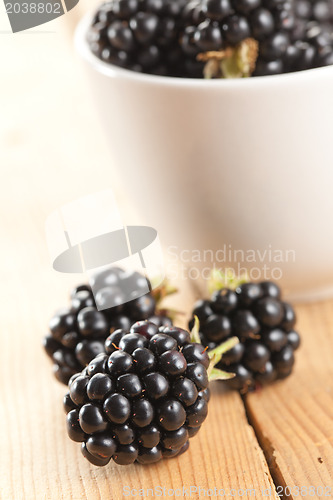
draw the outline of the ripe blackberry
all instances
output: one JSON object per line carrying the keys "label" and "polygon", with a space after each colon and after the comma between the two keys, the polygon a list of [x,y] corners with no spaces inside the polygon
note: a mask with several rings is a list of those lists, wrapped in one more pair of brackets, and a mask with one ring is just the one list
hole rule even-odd
{"label": "ripe blackberry", "polygon": [[[155,299],[156,291],[137,297],[139,290],[146,290],[148,280],[138,272],[129,273],[117,268],[113,268],[96,275],[93,280],[92,286],[97,289],[96,300],[100,306],[107,304],[115,304],[111,308],[98,311],[92,291],[89,285],[80,285],[71,291],[71,307],[59,311],[51,318],[49,326],[50,332],[44,339],[44,347],[46,352],[52,360],[54,373],[57,379],[62,383],[67,384],[71,376],[84,368],[94,358],[100,353],[105,352],[104,343],[111,331],[119,329],[128,329],[134,321],[150,319],[151,322],[156,324],[156,333],[159,326],[172,324],[172,322],[166,315],[159,312],[156,307],[158,300]],[[123,304],[124,293],[128,294],[132,289],[133,300]]]}
{"label": "ripe blackberry", "polygon": [[[193,324],[194,316],[198,316],[200,323],[200,336],[203,345],[207,346],[209,350],[216,348],[216,339],[222,338],[226,340],[232,336],[238,337],[240,342],[227,352],[217,366],[221,369],[236,374],[235,378],[223,382],[231,388],[245,392],[255,388],[256,384],[266,384],[280,378],[284,378],[291,373],[294,362],[294,352],[300,345],[300,336],[294,329],[296,321],[296,315],[291,305],[281,300],[281,293],[279,287],[273,282],[266,281],[261,283],[244,283],[233,290],[225,287],[214,292],[210,300],[199,301],[194,305],[193,316],[189,326]],[[224,326],[227,322],[230,326],[227,333]],[[216,325],[216,329],[212,329],[212,323]]]}
{"label": "ripe blackberry", "polygon": [[286,55],[286,64],[293,68],[294,71],[302,70],[326,66],[333,64],[333,21],[330,28],[315,21],[305,22],[304,34],[302,40],[296,40],[293,45],[293,52],[288,60],[288,52]]}
{"label": "ripe blackberry", "polygon": [[290,36],[295,24],[295,18],[292,0],[285,0],[281,2],[269,2],[265,0],[198,0],[191,3],[193,7],[186,9],[186,19],[188,26],[185,30],[181,42],[184,53],[206,64],[204,70],[206,77],[231,77],[270,74],[284,71],[283,57],[291,42]]}
{"label": "ripe blackberry", "polygon": [[322,26],[327,28],[332,32],[333,16],[333,5],[331,0],[295,0],[295,12],[296,16],[295,37],[301,39],[304,37],[308,23],[313,22],[318,23]]}
{"label": "ripe blackberry", "polygon": [[277,1],[261,0],[193,0],[184,12],[187,24],[180,42],[185,55],[202,64],[202,70],[205,76],[209,78],[273,75],[282,73],[307,69],[333,64],[333,5],[331,0],[305,1],[281,0]]}
{"label": "ripe blackberry", "polygon": [[285,55],[285,62],[286,70],[296,71],[325,66],[333,64],[333,3],[329,0],[295,0],[296,23],[292,31],[292,37],[293,43]]}
{"label": "ripe blackberry", "polygon": [[93,53],[106,62],[139,72],[172,76],[179,76],[181,51],[178,46],[178,40],[184,24],[181,14],[187,0],[111,0],[102,4],[97,11],[87,36],[90,47]]}
{"label": "ripe blackberry", "polygon": [[[207,416],[209,396],[207,369],[210,363],[209,357],[203,346],[198,344],[191,344],[191,335],[185,330],[174,327],[157,327],[153,323],[141,321],[136,323],[129,330],[118,330],[111,334],[106,341],[105,347],[107,354],[99,354],[82,373],[72,377],[69,383],[69,392],[64,399],[64,408],[67,415],[67,430],[71,439],[82,443],[81,452],[92,464],[102,466],[107,464],[112,457],[117,464],[126,465],[136,461],[143,464],[153,463],[165,458],[178,455],[187,449],[189,438],[195,435]],[[218,373],[212,366],[211,372],[215,378]]]}
{"label": "ripe blackberry", "polygon": [[[109,0],[101,5],[95,14],[87,36],[91,51],[102,60],[134,71],[165,76],[200,78],[204,76],[208,78],[256,76],[272,75],[333,64],[332,34],[333,9],[331,0],[135,0]],[[314,34],[314,26],[319,34]]]}

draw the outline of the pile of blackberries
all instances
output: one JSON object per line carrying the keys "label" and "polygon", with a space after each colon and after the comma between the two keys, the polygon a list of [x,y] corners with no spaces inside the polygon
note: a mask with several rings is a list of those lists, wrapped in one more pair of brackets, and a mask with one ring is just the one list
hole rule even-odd
{"label": "pile of blackberries", "polygon": [[185,28],[185,36],[182,40],[183,50],[193,50],[197,52],[218,51],[229,47],[233,47],[247,39],[251,38],[257,41],[259,45],[258,59],[256,61],[254,75],[259,76],[270,74],[284,73],[284,55],[291,42],[290,37],[295,21],[292,0],[233,0],[207,0],[195,2],[199,5],[191,10],[190,25]]}
{"label": "pile of blackberries", "polygon": [[173,457],[188,449],[188,439],[196,434],[207,415],[209,395],[207,370],[209,363],[209,357],[201,345],[191,344],[190,335],[186,330],[173,327],[159,327],[148,321],[136,322],[129,330],[120,329],[111,334],[106,341],[106,353],[98,355],[81,374],[74,375],[69,382],[69,391],[64,400],[64,407],[67,414],[67,426],[69,437],[75,441],[82,442],[81,452],[92,464],[100,466],[106,465],[112,457],[117,464],[126,465],[137,461],[143,464],[156,462],[163,458]]}
{"label": "pile of blackberries", "polygon": [[[56,377],[64,383],[68,380],[69,392],[64,398],[68,434],[71,439],[81,443],[82,454],[95,466],[105,466],[111,459],[119,465],[155,463],[162,459],[177,456],[188,449],[190,438],[197,434],[207,415],[210,396],[209,379],[220,379],[231,388],[244,393],[257,387],[286,377],[291,373],[294,362],[294,351],[299,347],[300,338],[295,329],[296,315],[291,305],[282,301],[279,287],[272,282],[244,283],[235,289],[223,288],[214,292],[210,300],[200,300],[195,305],[189,326],[193,329],[191,334],[186,330],[174,326],[168,317],[156,315],[153,293],[141,294],[148,281],[137,272],[128,273],[118,268],[112,268],[95,276],[90,285],[80,285],[72,291],[70,308],[55,315],[50,322],[51,334],[44,339],[45,350],[54,361]],[[95,305],[103,302],[116,304],[111,308],[99,311]],[[132,290],[133,299],[124,304],[124,290]]]}
{"label": "pile of blackberries", "polygon": [[[44,348],[52,360],[54,373],[57,379],[62,383],[67,384],[71,376],[80,371],[97,355],[104,352],[104,343],[111,331],[121,328],[129,329],[132,323],[139,320],[149,319],[158,326],[165,325],[171,325],[171,320],[165,316],[157,313],[155,298],[151,292],[140,296],[140,291],[150,289],[150,285],[146,278],[139,273],[135,272],[130,273],[115,267],[98,274],[93,280],[92,285],[93,289],[98,291],[95,296],[99,306],[111,303],[115,306],[100,311],[97,309],[95,299],[90,285],[84,284],[77,287],[71,292],[71,302],[69,307],[60,310],[51,318],[49,326],[50,332],[44,339]],[[124,303],[124,294],[132,289],[133,300]]]}
{"label": "pile of blackberries", "polygon": [[[210,300],[201,300],[196,303],[192,315],[198,316],[200,323],[200,334],[202,342],[210,350],[230,337],[237,336],[240,341],[236,346],[223,355],[219,368],[237,374],[234,378],[224,381],[230,388],[245,392],[255,389],[257,385],[263,385],[286,377],[291,374],[294,363],[294,351],[299,347],[300,341],[299,335],[294,329],[296,321],[296,315],[291,305],[281,300],[281,293],[279,288],[275,283],[267,281],[260,283],[245,283],[234,290],[223,288],[214,292]],[[194,325],[191,319],[190,326]]]}
{"label": "pile of blackberries", "polygon": [[297,20],[302,20],[306,22],[315,22],[319,23],[323,27],[329,29],[333,22],[333,2],[330,0],[295,0],[295,12]]}
{"label": "pile of blackberries", "polygon": [[105,3],[100,7],[95,15],[93,23],[88,33],[88,39],[92,52],[104,61],[135,71],[159,75],[181,76],[181,63],[182,53],[179,46],[179,39],[183,29],[182,12],[187,0],[112,0]]}
{"label": "pile of blackberries", "polygon": [[[135,71],[166,76],[201,78],[206,75],[205,68],[207,60],[201,56],[214,52],[208,59],[216,56],[215,52],[230,54],[230,50],[250,39],[256,41],[257,45],[251,71],[254,76],[279,74],[333,64],[333,17],[331,0],[132,0],[110,0],[100,6],[95,15],[87,36],[92,52],[104,61]],[[230,77],[225,66],[221,74],[212,72],[209,77]]]}

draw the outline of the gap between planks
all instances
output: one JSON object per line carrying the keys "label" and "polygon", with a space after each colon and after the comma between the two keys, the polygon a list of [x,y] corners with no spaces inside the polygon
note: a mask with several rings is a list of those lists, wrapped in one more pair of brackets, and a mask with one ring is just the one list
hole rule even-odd
{"label": "gap between planks", "polygon": [[[270,473],[270,477],[274,485],[276,494],[276,488],[282,487],[284,491],[286,485],[282,475],[276,465],[276,461],[274,455],[274,448],[267,438],[265,443],[262,435],[259,434],[257,425],[255,425],[254,419],[250,416],[246,402],[246,396],[242,397],[240,394],[234,393],[242,403],[244,407],[244,411],[248,424],[251,428],[254,436],[257,441],[259,447],[260,447],[266,462],[268,469]],[[208,295],[207,285],[205,282],[197,281],[189,279],[189,286],[193,294],[197,299],[209,296]],[[285,500],[286,498],[283,494],[277,497]]]}
{"label": "gap between planks", "polygon": [[[302,497],[298,493],[303,487],[303,495],[318,498],[333,496],[333,375],[332,365],[333,343],[333,300],[323,302],[296,305],[298,317],[297,328],[301,332],[302,344],[300,350],[296,352],[296,362],[292,376],[257,393],[249,394],[245,400],[248,417],[254,428],[269,465],[273,479],[284,488],[291,489],[291,494],[288,498]],[[323,488],[324,494],[320,494]]]}
{"label": "gap between planks", "polygon": [[[319,492],[316,498],[320,498],[321,489],[331,497],[333,493],[333,377],[331,360],[333,352],[333,300],[324,302],[308,304],[299,304],[295,307],[298,317],[297,328],[302,336],[302,344],[300,350],[296,352],[296,363],[291,376],[264,389],[243,397],[243,403],[249,423],[253,428],[258,442],[263,452],[273,480],[280,497],[288,500],[302,496],[299,492],[302,487],[305,496],[313,496],[313,491]],[[206,297],[207,293],[199,283],[191,286],[198,297]]]}

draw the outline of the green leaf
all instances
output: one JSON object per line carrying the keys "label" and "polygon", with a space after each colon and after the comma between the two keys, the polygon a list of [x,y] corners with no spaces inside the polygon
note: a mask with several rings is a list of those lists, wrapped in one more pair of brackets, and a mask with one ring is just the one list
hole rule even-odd
{"label": "green leaf", "polygon": [[236,337],[232,337],[209,352],[208,351],[208,355],[210,359],[210,363],[207,370],[208,377],[210,378],[211,374],[215,371],[215,366],[220,362],[223,356],[223,354],[231,349],[236,345],[239,343],[239,339]]}
{"label": "green leaf", "polygon": [[215,355],[211,358],[210,357],[210,362],[208,367],[207,370],[208,379],[210,379],[211,372],[213,371],[216,364],[220,361],[221,357],[221,356],[219,357]]}
{"label": "green leaf", "polygon": [[258,53],[258,42],[252,38],[247,38],[234,47],[230,46],[219,50],[203,52],[197,55],[197,60],[205,63],[203,72],[205,78],[211,79],[214,78],[243,78],[250,77],[255,70]]}
{"label": "green leaf", "polygon": [[158,282],[157,278],[156,280],[152,279],[151,281],[152,289],[152,294],[155,299],[157,305],[159,305],[164,298],[168,296],[178,292],[178,289],[170,284],[168,280],[166,279],[158,286],[154,286],[154,283]]}
{"label": "green leaf", "polygon": [[196,316],[194,316],[194,325],[192,329],[190,334],[191,336],[191,342],[193,343],[197,343],[201,344],[201,340],[199,334],[200,327],[200,323],[198,317]]}
{"label": "green leaf", "polygon": [[221,78],[221,71],[220,62],[215,59],[211,59],[206,62],[206,63],[203,70],[204,78],[206,79]]}
{"label": "green leaf", "polygon": [[249,38],[244,40],[236,46],[232,54],[221,61],[221,65],[222,75],[226,78],[245,78],[250,77],[254,70],[258,54],[258,43],[253,39]]}
{"label": "green leaf", "polygon": [[185,314],[185,312],[172,308],[164,308],[156,307],[156,313],[162,315],[162,316],[166,316],[171,319],[173,323],[177,322],[178,317],[180,316],[184,316]]}
{"label": "green leaf", "polygon": [[223,355],[234,347],[239,343],[239,341],[238,337],[232,337],[212,350],[208,352],[208,355],[211,360],[215,359],[219,359],[215,363],[215,365],[220,361]]}
{"label": "green leaf", "polygon": [[235,50],[232,56],[221,61],[221,71],[224,78],[240,78],[243,76],[242,73],[241,69],[240,69],[237,55],[237,51]]}
{"label": "green leaf", "polygon": [[235,377],[235,375],[234,373],[226,372],[222,370],[216,369],[218,368],[213,368],[210,373],[209,376],[209,381],[220,380],[226,380],[231,379]]}
{"label": "green leaf", "polygon": [[234,290],[240,285],[249,281],[249,276],[245,273],[240,276],[236,276],[233,270],[228,267],[225,272],[219,269],[214,268],[211,272],[211,274],[208,285],[209,293],[211,294],[214,292],[223,288],[229,288]]}

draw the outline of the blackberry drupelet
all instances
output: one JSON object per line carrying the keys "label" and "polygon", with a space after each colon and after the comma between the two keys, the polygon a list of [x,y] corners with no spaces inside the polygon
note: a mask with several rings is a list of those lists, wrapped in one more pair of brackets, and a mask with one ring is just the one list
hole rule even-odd
{"label": "blackberry drupelet", "polygon": [[[275,283],[267,281],[260,283],[245,283],[232,290],[228,288],[223,288],[214,292],[210,300],[201,300],[196,303],[193,310],[193,316],[197,316],[200,322],[200,335],[202,343],[210,350],[215,348],[217,340],[222,338],[226,340],[232,336],[237,336],[240,342],[223,355],[222,359],[217,367],[223,370],[237,374],[234,378],[223,382],[231,388],[244,392],[255,389],[256,384],[263,385],[286,377],[291,373],[294,362],[294,352],[300,345],[300,336],[294,329],[296,321],[296,315],[291,305],[281,300],[281,293],[279,288]],[[190,327],[195,322],[192,317]],[[226,324],[230,325],[229,329],[224,328]]]}
{"label": "blackberry drupelet", "polygon": [[333,18],[333,5],[331,0],[295,0],[295,5],[296,23],[294,33],[294,37],[297,39],[301,39],[305,37],[307,27],[309,22],[317,23],[331,32],[332,32]]}
{"label": "blackberry drupelet", "polygon": [[121,329],[114,332],[107,339],[105,345],[106,354],[99,354],[82,372],[73,376],[69,382],[69,392],[64,399],[64,408],[67,415],[67,428],[69,437],[73,440],[82,443],[81,452],[93,465],[104,466],[112,459],[118,464],[127,465],[136,461],[142,464],[157,462],[161,459],[178,455],[188,448],[189,438],[196,434],[207,416],[209,395],[207,368],[210,362],[207,352],[198,344],[191,344],[190,334],[185,330],[170,326],[158,328],[155,324],[145,321],[134,323],[130,329]]}
{"label": "blackberry drupelet", "polygon": [[[113,268],[99,274],[94,278],[93,287],[97,286],[96,300],[100,305],[113,303],[114,307],[100,311],[97,310],[95,300],[89,285],[80,285],[71,292],[71,304],[69,308],[60,310],[54,315],[49,324],[50,332],[44,339],[44,347],[46,352],[52,360],[54,373],[57,379],[66,385],[71,376],[81,370],[94,358],[100,353],[105,352],[104,343],[111,331],[119,329],[128,329],[134,321],[149,319],[158,326],[171,325],[171,320],[156,309],[156,301],[152,292],[136,298],[139,290],[146,290],[148,280],[138,272],[129,273],[117,268]],[[133,300],[123,304],[124,293],[134,289]]]}
{"label": "blackberry drupelet", "polygon": [[92,52],[105,62],[111,63],[134,71],[160,75],[180,76],[181,64],[181,51],[178,45],[178,40],[184,25],[181,14],[187,0],[110,0],[101,5],[94,17],[93,23],[88,33],[88,41]]}
{"label": "blackberry drupelet", "polygon": [[285,63],[286,71],[296,71],[325,66],[333,64],[333,3],[329,0],[295,0],[295,10],[296,20],[295,25],[292,31],[292,44],[288,49],[285,55]]}

